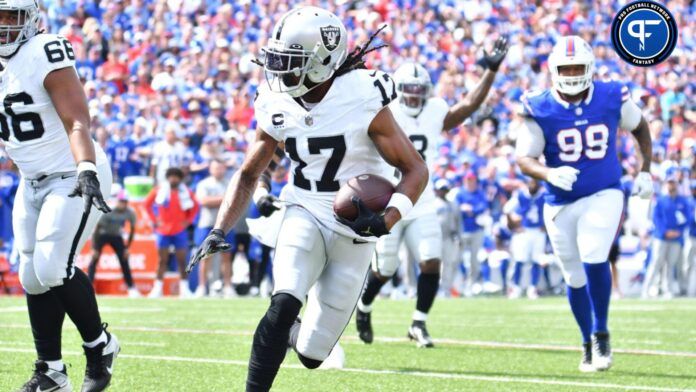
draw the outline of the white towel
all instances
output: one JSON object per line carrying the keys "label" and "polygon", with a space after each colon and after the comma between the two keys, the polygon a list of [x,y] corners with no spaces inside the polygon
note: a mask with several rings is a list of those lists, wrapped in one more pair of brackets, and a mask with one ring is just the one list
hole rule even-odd
{"label": "white towel", "polygon": [[[189,192],[189,190],[184,184],[180,184],[178,187],[179,200],[181,205],[181,209],[185,211],[194,208],[194,203]],[[164,206],[168,205],[170,197],[171,192],[171,188],[169,182],[164,182],[159,186],[155,201],[156,204]]]}

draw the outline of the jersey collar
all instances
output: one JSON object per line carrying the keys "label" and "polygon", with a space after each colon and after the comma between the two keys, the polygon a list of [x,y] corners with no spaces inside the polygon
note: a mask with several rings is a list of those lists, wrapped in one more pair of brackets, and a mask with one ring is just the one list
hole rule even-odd
{"label": "jersey collar", "polygon": [[591,101],[593,97],[594,83],[591,83],[588,89],[588,93],[586,98],[582,101],[577,103],[570,103],[561,98],[556,89],[551,88],[551,94],[556,101],[566,109],[568,109],[572,106],[570,105],[577,106],[581,103],[588,105]]}

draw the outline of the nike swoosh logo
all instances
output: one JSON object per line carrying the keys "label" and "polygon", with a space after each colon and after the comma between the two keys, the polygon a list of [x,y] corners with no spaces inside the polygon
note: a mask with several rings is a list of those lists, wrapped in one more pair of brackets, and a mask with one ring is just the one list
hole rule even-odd
{"label": "nike swoosh logo", "polygon": [[61,388],[60,386],[56,386],[46,390],[41,389],[40,385],[38,388],[37,386],[36,392],[48,392],[55,391]]}

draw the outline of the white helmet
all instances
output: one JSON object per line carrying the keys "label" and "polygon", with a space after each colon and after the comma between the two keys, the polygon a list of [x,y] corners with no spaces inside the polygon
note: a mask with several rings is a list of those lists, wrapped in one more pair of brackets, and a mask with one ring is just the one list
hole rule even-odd
{"label": "white helmet", "polygon": [[10,25],[0,25],[0,57],[10,58],[16,52],[21,45],[37,34],[39,27],[39,20],[40,18],[37,0],[5,0],[0,2],[0,12],[4,11],[17,12],[16,24]]}
{"label": "white helmet", "polygon": [[430,94],[432,87],[430,76],[424,67],[416,63],[411,62],[403,64],[395,71],[393,76],[397,87],[397,92],[399,95],[399,105],[406,114],[414,117],[420,114]]}
{"label": "white helmet", "polygon": [[[589,88],[592,82],[594,71],[595,58],[592,50],[588,43],[578,36],[567,36],[561,38],[554,46],[548,58],[548,64],[552,77],[553,86],[558,92],[569,95],[575,95],[584,91]],[[559,67],[568,65],[585,65],[585,71],[583,75],[577,76],[561,76],[559,73]]]}
{"label": "white helmet", "polygon": [[305,78],[318,85],[332,77],[335,72],[347,57],[347,35],[345,27],[339,18],[331,12],[320,8],[308,6],[294,9],[285,14],[276,24],[266,47],[262,48],[264,69],[267,82],[272,91],[289,93],[292,97],[302,96],[316,86],[310,88],[305,85]]}

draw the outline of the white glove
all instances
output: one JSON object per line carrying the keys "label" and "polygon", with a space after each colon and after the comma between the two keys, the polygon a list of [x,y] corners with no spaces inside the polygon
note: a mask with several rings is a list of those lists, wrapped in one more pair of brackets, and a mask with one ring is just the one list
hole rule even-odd
{"label": "white glove", "polygon": [[647,172],[641,172],[636,176],[633,187],[632,195],[636,195],[643,199],[648,199],[652,196],[654,189],[653,180],[651,174]]}
{"label": "white glove", "polygon": [[560,166],[562,167],[553,168],[549,169],[547,176],[547,181],[552,185],[566,191],[571,191],[574,183],[577,180],[578,170],[569,166]]}

